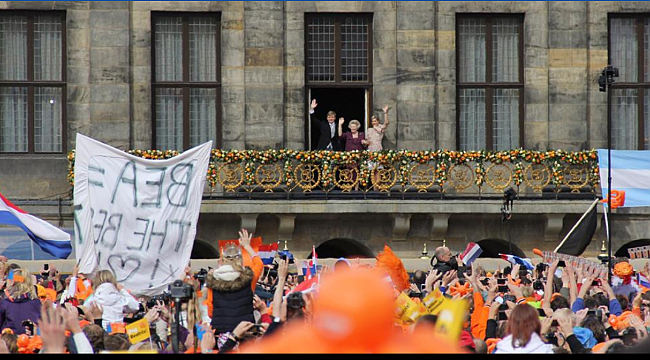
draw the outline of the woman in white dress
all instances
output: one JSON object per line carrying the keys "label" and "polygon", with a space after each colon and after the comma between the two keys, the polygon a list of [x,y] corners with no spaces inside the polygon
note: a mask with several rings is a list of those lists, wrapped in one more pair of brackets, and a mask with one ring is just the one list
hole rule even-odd
{"label": "woman in white dress", "polygon": [[[382,125],[377,115],[373,115],[371,118],[371,123],[372,127],[367,130],[364,144],[368,146],[367,150],[369,151],[378,152],[383,150],[382,146],[382,142],[385,130],[389,123],[388,112],[390,108],[386,104],[382,109],[384,113],[384,122]],[[374,190],[378,191],[377,185],[379,178],[379,173],[373,170],[378,166],[377,162],[369,162],[368,165],[369,169],[372,173],[372,181]],[[382,168],[380,164],[378,168]]]}

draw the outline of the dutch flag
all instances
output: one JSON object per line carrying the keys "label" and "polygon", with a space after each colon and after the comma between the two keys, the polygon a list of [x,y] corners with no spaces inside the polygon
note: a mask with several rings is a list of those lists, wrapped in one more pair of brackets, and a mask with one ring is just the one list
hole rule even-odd
{"label": "dutch flag", "polygon": [[534,270],[535,267],[533,266],[532,262],[528,259],[523,259],[519,257],[514,255],[504,254],[499,254],[502,259],[508,261],[513,264],[518,264],[524,267],[528,270]]}
{"label": "dutch flag", "polygon": [[17,226],[23,229],[31,239],[45,252],[61,259],[66,259],[72,251],[71,238],[70,234],[65,232],[43,220],[35,217],[27,213],[12,203],[0,193],[0,224]]}
{"label": "dutch flag", "polygon": [[258,249],[258,254],[259,256],[262,260],[264,265],[270,265],[272,264],[278,250],[278,243],[273,243],[275,244],[265,245],[260,245]]}
{"label": "dutch flag", "polygon": [[471,266],[471,265],[475,259],[476,260],[482,253],[483,252],[479,245],[475,243],[471,242],[470,242],[463,253],[460,257],[463,263],[467,266]]}
{"label": "dutch flag", "polygon": [[650,280],[646,277],[640,273],[637,273],[637,282],[639,286],[650,289]]}

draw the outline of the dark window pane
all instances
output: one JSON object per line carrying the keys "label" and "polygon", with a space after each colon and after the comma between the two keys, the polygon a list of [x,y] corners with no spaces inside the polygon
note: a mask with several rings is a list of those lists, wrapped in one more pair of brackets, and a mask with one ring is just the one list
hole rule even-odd
{"label": "dark window pane", "polygon": [[182,17],[160,17],[155,19],[155,81],[179,82],[182,81],[182,21]]}
{"label": "dark window pane", "polygon": [[156,142],[158,150],[183,150],[183,90],[176,88],[162,88],[156,90],[155,96],[156,118]]}
{"label": "dark window pane", "polygon": [[62,81],[62,29],[63,25],[60,17],[46,16],[36,16],[34,23],[34,79],[37,81]]}
{"label": "dark window pane", "polygon": [[486,146],[486,112],[485,89],[459,89],[460,113],[460,150],[483,150]]}
{"label": "dark window pane", "polygon": [[0,151],[5,152],[28,152],[28,147],[27,129],[28,121],[28,92],[26,87],[0,87]]}
{"label": "dark window pane", "polygon": [[307,68],[309,81],[329,81],[333,82],[335,79],[335,27],[333,18],[325,17],[320,18],[310,18],[307,24],[308,28],[308,37],[307,42],[308,46],[307,55]]}
{"label": "dark window pane", "polygon": [[35,152],[62,152],[62,88],[37,88],[35,90],[34,101],[35,111],[34,115],[35,147]]}
{"label": "dark window pane", "polygon": [[216,47],[217,25],[216,19],[212,17],[191,17],[189,25],[189,38],[190,50],[189,54],[190,74],[190,82],[216,82],[216,67],[217,61],[216,57],[217,51]]}
{"label": "dark window pane", "polygon": [[24,16],[17,16],[0,14],[0,80],[28,80],[27,57],[27,18]]}
{"label": "dark window pane", "polygon": [[610,89],[611,95],[612,138],[613,148],[621,150],[634,150],[638,149],[638,118],[637,89]]}
{"label": "dark window pane", "polygon": [[619,18],[617,19],[611,19],[610,26],[611,35],[610,42],[610,56],[612,60],[612,65],[619,68],[619,77],[615,81],[622,82],[638,82],[638,48],[636,26],[636,19],[632,18]]}
{"label": "dark window pane", "polygon": [[481,18],[461,18],[459,21],[459,58],[458,62],[460,82],[486,82],[486,30],[485,19]]}
{"label": "dark window pane", "polygon": [[[216,134],[216,108],[217,94],[216,89],[210,89],[196,88],[190,90],[190,147],[199,145],[215,138]],[[216,141],[212,144],[216,147]]]}
{"label": "dark window pane", "polygon": [[519,82],[519,28],[520,20],[513,18],[494,18],[492,25],[492,66],[493,70],[492,77],[493,82]]}
{"label": "dark window pane", "polygon": [[493,149],[499,151],[508,150],[519,147],[519,136],[520,132],[519,125],[519,89],[494,89],[493,108]]}
{"label": "dark window pane", "polygon": [[342,81],[368,81],[368,22],[367,18],[357,17],[349,17],[342,20],[341,27],[341,63]]}

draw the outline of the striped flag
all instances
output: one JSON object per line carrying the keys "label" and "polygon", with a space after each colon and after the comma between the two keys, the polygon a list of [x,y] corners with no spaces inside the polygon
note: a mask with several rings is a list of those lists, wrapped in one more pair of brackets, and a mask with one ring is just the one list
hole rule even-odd
{"label": "striped flag", "polygon": [[66,259],[72,251],[71,238],[70,234],[65,232],[43,220],[29,214],[12,203],[0,193],[0,224],[17,226],[26,232],[30,239],[36,243],[44,252],[61,259]]}
{"label": "striped flag", "polygon": [[524,267],[528,270],[534,270],[535,267],[533,266],[532,262],[528,259],[523,259],[519,257],[514,255],[504,254],[499,254],[502,259],[508,261],[513,264],[519,264],[519,265]]}
{"label": "striped flag", "polygon": [[462,261],[466,266],[470,266],[474,260],[475,260],[481,255],[483,251],[478,244],[471,242],[470,242],[463,253],[460,257]]}
{"label": "striped flag", "polygon": [[640,273],[637,273],[637,284],[642,287],[650,289],[650,281],[647,277]]}
{"label": "striped flag", "polygon": [[304,281],[297,286],[293,289],[287,292],[286,296],[287,295],[294,292],[310,293],[316,290],[319,283],[319,276],[315,276],[312,278]]}
{"label": "striped flag", "polygon": [[[612,190],[621,191],[625,193],[625,203],[620,207],[635,207],[650,206],[650,151],[628,150],[611,150],[611,160]],[[607,149],[598,149],[598,157],[600,173],[600,183],[602,190],[603,198],[607,199],[609,193],[608,184],[608,171],[609,165],[607,153]]]}
{"label": "striped flag", "polygon": [[262,260],[264,265],[271,265],[277,253],[278,249],[278,243],[276,242],[277,243],[266,245],[260,245],[258,249],[258,254],[261,259]]}

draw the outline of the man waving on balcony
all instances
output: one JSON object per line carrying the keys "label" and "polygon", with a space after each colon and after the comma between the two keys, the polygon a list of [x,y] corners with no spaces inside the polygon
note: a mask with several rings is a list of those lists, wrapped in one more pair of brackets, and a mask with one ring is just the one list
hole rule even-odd
{"label": "man waving on balcony", "polygon": [[317,106],[316,99],[313,99],[310,106],[310,117],[312,128],[316,128],[320,130],[320,136],[316,150],[326,150],[341,151],[341,146],[339,136],[336,130],[336,112],[330,110],[327,114],[327,122],[322,122],[317,119],[314,113]]}

